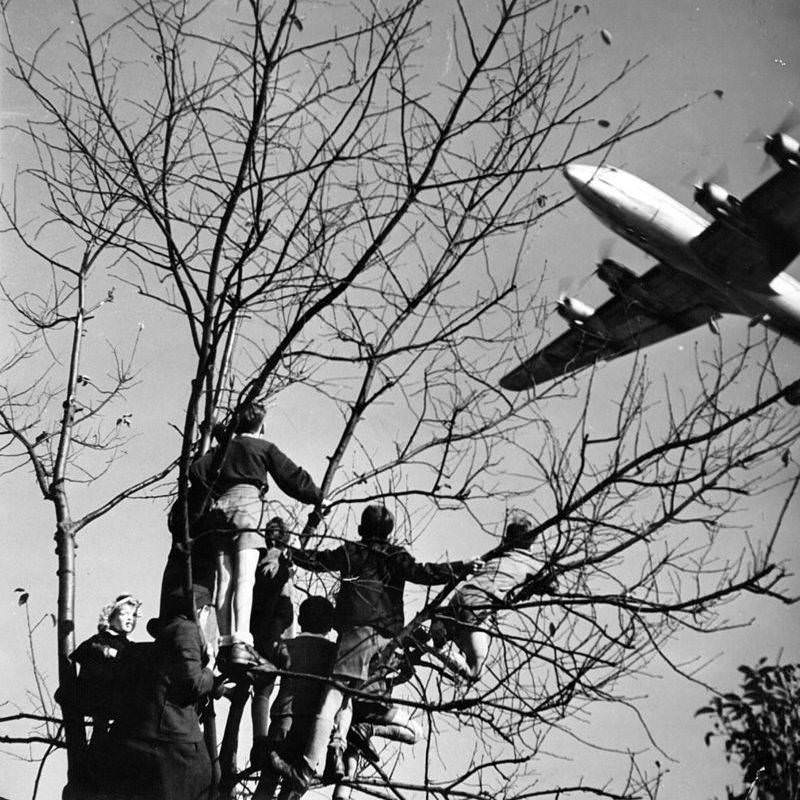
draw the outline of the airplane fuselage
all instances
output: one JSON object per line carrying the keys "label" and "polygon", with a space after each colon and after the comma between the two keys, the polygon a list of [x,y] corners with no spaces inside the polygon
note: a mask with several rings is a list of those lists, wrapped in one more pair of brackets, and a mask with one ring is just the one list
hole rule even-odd
{"label": "airplane fuselage", "polygon": [[767,284],[756,288],[739,286],[719,275],[697,255],[689,244],[710,225],[708,221],[667,194],[632,174],[611,166],[575,165],[565,168],[565,175],[581,201],[609,228],[665,265],[689,274],[711,287],[718,298],[720,313],[737,313],[754,319],[800,343],[800,283],[784,271]]}

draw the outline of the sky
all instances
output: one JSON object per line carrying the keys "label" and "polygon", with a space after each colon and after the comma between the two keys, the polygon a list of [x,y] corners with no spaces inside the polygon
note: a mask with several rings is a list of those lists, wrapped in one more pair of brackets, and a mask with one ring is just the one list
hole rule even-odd
{"label": "sky", "polygon": [[[592,56],[588,68],[606,74],[646,54],[645,64],[608,96],[603,113],[612,123],[635,106],[645,118],[705,95],[704,99],[665,123],[617,146],[608,159],[690,205],[692,188],[683,180],[688,173],[707,177],[726,165],[729,190],[743,196],[774,170],[762,174],[763,151],[745,140],[755,128],[769,133],[800,95],[800,8],[794,0],[598,0],[590,2],[585,28]],[[30,591],[30,609],[35,618],[53,610],[55,581],[51,511],[39,498],[30,474],[3,476],[0,511],[6,549],[0,568],[1,633],[0,667],[9,678],[8,696],[18,698],[32,685],[27,658],[23,610],[16,605],[15,586]],[[135,591],[145,602],[145,618],[152,612],[167,546],[163,503],[130,504],[82,534],[79,553],[78,627],[87,636],[92,632],[100,606],[121,591]],[[726,765],[721,750],[708,750],[701,744],[706,722],[693,720],[692,713],[708,698],[706,688],[680,680],[660,666],[656,675],[638,678],[629,690],[650,721],[654,737],[671,761],[662,797],[723,797],[725,781],[735,783],[737,771]],[[696,658],[711,662],[701,675],[705,683],[732,689],[738,680],[736,666],[781,653],[784,661],[800,659],[800,633],[795,610],[764,601],[744,601],[726,609],[733,623],[756,618],[756,624],[708,639],[682,634],[671,645],[670,654],[678,662]],[[132,317],[125,308],[110,308],[105,322],[129,345],[140,335],[137,363],[144,377],[157,368],[170,375],[161,397],[142,413],[139,409],[148,398],[136,395],[139,428],[130,446],[141,464],[153,469],[163,462],[165,437],[175,436],[165,421],[177,421],[177,394],[188,354],[175,344],[174,329],[158,310],[144,308]],[[546,265],[549,276],[541,290],[554,298],[563,287],[595,306],[607,296],[604,285],[589,277],[599,253],[613,236],[579,204],[572,203],[540,224],[531,258],[531,278]],[[323,474],[327,441],[313,407],[288,397],[270,411],[281,434],[275,439],[315,475]],[[663,364],[668,381],[679,381],[694,364],[694,341],[708,348],[710,333],[701,330],[651,348],[648,354],[650,364]],[[41,0],[36,15],[21,13],[21,3],[10,7],[21,41],[30,47],[55,25],[69,25],[66,5],[58,0]],[[596,707],[586,725],[587,733],[616,748],[629,746],[617,708]],[[2,756],[0,795],[14,799],[30,795],[33,769],[29,763]],[[578,764],[587,774],[603,775],[603,758],[558,740],[566,774]],[[1,163],[5,186],[24,152],[13,132],[4,131]],[[3,88],[3,121],[12,122],[29,112],[25,99],[5,80]],[[649,265],[649,257],[617,239],[612,256],[640,272]],[[724,319],[720,327],[723,339],[739,341],[747,324],[741,319]],[[56,796],[59,769],[55,761],[46,769],[41,797]],[[748,520],[769,524],[773,510],[763,498],[748,510]],[[55,668],[48,636],[39,639],[41,667],[53,679]],[[10,257],[17,253],[5,239],[0,276],[20,280]],[[599,376],[610,387],[617,384],[630,364],[608,364]],[[781,553],[797,573],[800,551],[797,541],[785,541]],[[787,368],[797,362],[797,349],[783,343],[777,354]],[[441,60],[445,58],[446,27],[438,16],[430,35],[442,37]],[[449,545],[449,556],[464,556],[480,542]],[[76,506],[91,507],[91,486],[76,497]],[[559,334],[564,324],[553,315],[549,331]],[[787,271],[800,279],[800,265],[796,261]],[[601,28],[611,33],[610,46],[600,39]],[[92,343],[100,345],[103,334],[91,330]],[[796,503],[789,523],[800,522]],[[553,413],[570,415],[569,406]],[[722,99],[707,93],[722,89]],[[528,332],[534,342],[539,331]]]}

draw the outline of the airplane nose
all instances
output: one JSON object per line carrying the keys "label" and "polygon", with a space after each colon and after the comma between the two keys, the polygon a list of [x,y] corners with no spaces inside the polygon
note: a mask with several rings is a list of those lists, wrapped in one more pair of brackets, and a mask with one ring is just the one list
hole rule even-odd
{"label": "airplane nose", "polygon": [[570,164],[565,167],[563,171],[564,176],[577,194],[582,195],[586,193],[589,183],[597,172],[597,167],[591,165],[579,164]]}

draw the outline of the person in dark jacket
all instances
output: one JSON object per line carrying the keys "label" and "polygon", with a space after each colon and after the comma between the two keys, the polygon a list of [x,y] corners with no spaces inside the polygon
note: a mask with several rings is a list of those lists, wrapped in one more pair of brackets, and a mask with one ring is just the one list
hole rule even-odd
{"label": "person in dark jacket", "polygon": [[128,637],[135,629],[141,603],[128,593],[118,595],[114,602],[103,607],[100,614],[97,633],[79,645],[69,657],[81,668],[77,680],[77,699],[80,710],[93,717],[92,741],[96,744],[107,733],[109,720],[114,716],[113,701],[114,686],[118,679],[117,673],[122,654],[129,645]]}
{"label": "person in dark jacket", "polygon": [[260,659],[253,649],[253,638],[249,629],[256,570],[259,559],[259,550],[265,547],[263,498],[270,476],[282,491],[295,500],[318,507],[322,501],[321,492],[307,472],[295,464],[276,446],[263,438],[265,408],[253,402],[238,409],[234,421],[235,434],[225,447],[221,445],[197,459],[190,468],[191,487],[209,498],[208,509],[200,520],[201,534],[215,533],[217,554],[216,575],[216,607],[220,638],[220,660],[236,666],[251,665]]}
{"label": "person in dark jacket", "polygon": [[[274,761],[292,763],[298,761],[304,750],[320,704],[325,684],[302,675],[330,676],[336,654],[336,643],[326,638],[333,626],[334,607],[325,597],[311,595],[300,606],[298,615],[301,632],[298,636],[281,642],[275,657],[281,669],[299,673],[297,677],[286,675],[282,676],[279,692],[272,706],[269,730],[265,737],[255,735],[250,766],[262,766],[262,772],[253,800],[270,800],[282,775],[271,766]],[[287,783],[278,798],[291,798],[294,787]]]}
{"label": "person in dark jacket", "polygon": [[[261,656],[274,664],[281,664],[283,637],[292,625],[294,618],[292,595],[293,590],[291,565],[285,551],[290,535],[282,519],[275,516],[266,526],[267,549],[260,551],[260,559],[257,567],[250,628],[254,638],[255,649]],[[253,692],[251,707],[254,743],[251,753],[251,765],[255,766],[260,756],[267,752],[257,743],[266,741],[270,720],[270,699],[277,675],[272,671],[255,670],[251,673]]]}
{"label": "person in dark jacket", "polygon": [[[209,499],[207,486],[210,482],[211,460],[203,459],[190,474],[191,479],[187,499],[187,509],[190,545],[194,603],[197,608],[203,609],[212,605],[216,579],[216,541],[212,534],[201,529],[198,522],[205,512]],[[172,538],[172,544],[162,578],[160,594],[160,612],[185,592],[185,580],[186,560],[184,539],[185,531],[182,503],[177,498],[169,510],[167,525]],[[224,432],[224,425],[217,422],[212,431],[211,439],[218,444]]]}
{"label": "person in dark jacket", "polygon": [[[290,548],[294,562],[304,569],[339,573],[341,583],[336,608],[335,626],[339,633],[333,676],[338,682],[358,687],[367,679],[371,658],[383,649],[404,627],[403,593],[406,581],[424,585],[442,585],[482,568],[482,561],[420,564],[402,547],[387,541],[394,527],[394,517],[383,504],[371,504],[364,509],[358,530],[361,542],[347,542],[334,549],[311,551]],[[337,776],[344,772],[342,757],[352,712],[350,701],[338,687],[328,686],[323,695],[321,707],[299,768],[291,777],[299,785],[307,784],[318,772],[325,756],[331,734],[338,713],[337,738],[333,743]]]}
{"label": "person in dark jacket", "polygon": [[176,603],[148,629],[156,634],[154,644],[131,645],[124,661],[129,676],[125,706],[118,715],[110,731],[108,797],[119,800],[205,800],[209,795],[212,779],[212,767],[199,722],[199,710],[215,686],[209,652],[199,627],[194,620],[189,603]]}

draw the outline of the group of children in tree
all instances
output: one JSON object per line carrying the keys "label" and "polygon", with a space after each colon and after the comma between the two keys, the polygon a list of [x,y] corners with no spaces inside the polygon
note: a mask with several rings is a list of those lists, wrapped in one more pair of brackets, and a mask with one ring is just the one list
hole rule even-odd
{"label": "group of children in tree", "polygon": [[[506,528],[502,558],[422,564],[390,539],[395,519],[383,504],[369,504],[362,510],[357,539],[327,550],[291,547],[289,533],[280,518],[267,519],[263,499],[270,477],[287,496],[320,510],[323,495],[308,474],[263,437],[264,407],[250,403],[237,411],[231,439],[193,461],[188,502],[195,606],[187,603],[183,577],[183,518],[176,503],[169,517],[174,542],[163,577],[159,618],[147,624],[155,639],[150,652],[122,658],[140,604],[127,594],[104,610],[99,633],[77,648],[72,658],[80,664],[79,693],[84,711],[95,717],[93,743],[114,779],[105,781],[103,798],[197,798],[210,781],[210,763],[204,750],[196,704],[227,679],[247,675],[253,683],[251,767],[261,772],[255,800],[271,798],[281,783],[280,799],[298,798],[319,777],[338,779],[353,772],[356,751],[376,762],[371,736],[413,743],[420,733],[405,707],[391,704],[392,684],[422,652],[438,656],[446,669],[472,680],[479,678],[490,647],[486,619],[521,586],[540,594],[554,589],[545,564],[530,556],[531,525],[523,515],[513,516]],[[406,644],[397,639],[405,625],[403,598],[405,583],[457,586],[448,604],[435,612],[428,631],[417,630]],[[287,639],[294,618],[292,575],[293,568],[336,574],[340,584],[335,606],[323,596],[309,596],[299,606],[300,635]],[[206,644],[194,617],[197,608],[210,605],[214,597],[219,641]],[[121,708],[112,696],[121,679],[137,683],[136,701]],[[277,697],[270,703],[276,673],[281,675]],[[92,686],[103,687],[87,702]]]}

